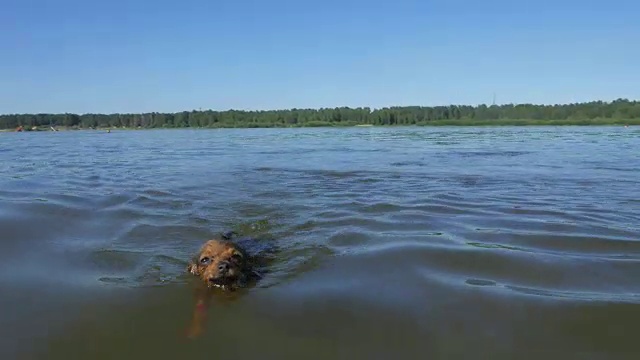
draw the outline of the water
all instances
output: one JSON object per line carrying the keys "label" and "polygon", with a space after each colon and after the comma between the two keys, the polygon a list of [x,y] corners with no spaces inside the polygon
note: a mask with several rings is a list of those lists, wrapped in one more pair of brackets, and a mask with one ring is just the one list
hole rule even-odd
{"label": "water", "polygon": [[[189,130],[17,133],[0,134],[0,304],[1,358],[93,359],[221,357],[236,358],[516,359],[591,359],[638,358],[640,318],[640,129],[631,127],[404,128]],[[195,280],[184,271],[188,260],[209,236],[233,228],[280,249],[266,277],[258,286],[231,297],[214,293],[204,335],[194,340],[184,336],[194,308]]]}

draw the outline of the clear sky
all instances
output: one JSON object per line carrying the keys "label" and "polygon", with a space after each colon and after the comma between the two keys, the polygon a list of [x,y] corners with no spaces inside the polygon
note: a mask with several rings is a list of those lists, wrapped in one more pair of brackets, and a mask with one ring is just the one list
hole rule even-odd
{"label": "clear sky", "polygon": [[293,0],[102,0],[0,0],[0,113],[73,112],[170,112],[197,109],[259,109],[352,106],[434,105],[491,103],[495,92],[497,103],[560,103],[640,97],[640,1],[624,0],[593,1],[589,0],[329,0],[315,1]]}

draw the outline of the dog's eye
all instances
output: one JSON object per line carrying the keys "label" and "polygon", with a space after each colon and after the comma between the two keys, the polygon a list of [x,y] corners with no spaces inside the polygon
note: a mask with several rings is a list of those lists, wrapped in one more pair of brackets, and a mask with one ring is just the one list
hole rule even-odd
{"label": "dog's eye", "polygon": [[210,263],[211,259],[209,257],[205,257],[200,260],[200,262],[201,264],[206,265]]}
{"label": "dog's eye", "polygon": [[231,260],[232,259],[238,262],[242,261],[242,255],[241,255],[237,253],[231,256]]}

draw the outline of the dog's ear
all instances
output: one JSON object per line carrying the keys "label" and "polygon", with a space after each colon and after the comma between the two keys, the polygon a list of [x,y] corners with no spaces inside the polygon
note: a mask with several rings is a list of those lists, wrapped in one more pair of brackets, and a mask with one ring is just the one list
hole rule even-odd
{"label": "dog's ear", "polygon": [[221,237],[226,240],[230,240],[235,236],[238,234],[234,231],[228,231],[221,234]]}
{"label": "dog's ear", "polygon": [[187,271],[193,275],[199,275],[199,269],[197,265],[193,262],[191,262],[187,267]]}

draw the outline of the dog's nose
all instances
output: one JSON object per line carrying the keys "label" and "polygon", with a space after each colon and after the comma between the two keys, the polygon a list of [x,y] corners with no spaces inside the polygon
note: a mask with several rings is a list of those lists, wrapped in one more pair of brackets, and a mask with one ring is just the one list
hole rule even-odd
{"label": "dog's nose", "polygon": [[220,263],[219,262],[218,269],[220,272],[224,272],[228,271],[229,267],[229,263],[225,261],[224,261]]}

